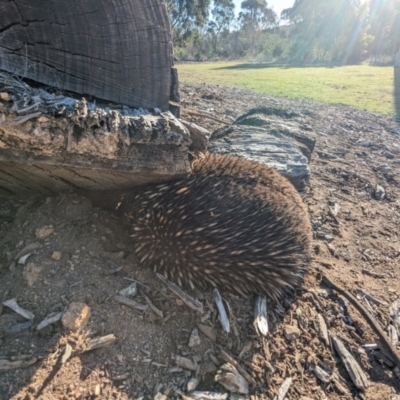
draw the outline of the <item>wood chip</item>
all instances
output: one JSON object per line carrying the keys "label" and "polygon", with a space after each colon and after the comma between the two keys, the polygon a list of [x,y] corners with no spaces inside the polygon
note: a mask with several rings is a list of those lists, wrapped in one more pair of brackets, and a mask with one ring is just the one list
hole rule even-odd
{"label": "wood chip", "polygon": [[207,337],[211,340],[211,341],[216,342],[217,337],[217,333],[215,329],[214,328],[204,324],[198,323],[197,326],[200,331]]}
{"label": "wood chip", "polygon": [[324,342],[326,346],[329,346],[329,338],[328,329],[325,321],[322,315],[318,313],[315,320],[314,321],[315,330],[316,330],[320,339]]}
{"label": "wood chip", "polygon": [[323,382],[325,383],[329,383],[332,380],[333,376],[333,371],[330,372],[330,373],[326,371],[319,366],[318,365],[314,365],[313,367],[313,371],[317,377],[319,379]]}
{"label": "wood chip", "polygon": [[18,368],[25,368],[30,366],[37,362],[37,358],[32,358],[32,359],[24,361],[24,360],[13,361],[3,360],[5,359],[0,359],[0,371],[5,371]]}
{"label": "wood chip", "polygon": [[148,305],[144,305],[137,302],[131,299],[129,299],[123,296],[117,295],[115,295],[114,298],[117,302],[131,308],[141,311],[147,311],[149,307]]}
{"label": "wood chip", "polygon": [[160,274],[157,273],[156,276],[174,293],[183,300],[183,301],[186,305],[200,314],[204,314],[204,311],[202,303],[187,294],[175,284],[171,282],[170,282],[166,279]]}
{"label": "wood chip", "polygon": [[396,350],[389,340],[387,336],[380,326],[373,317],[361,304],[353,295],[349,293],[331,280],[325,275],[324,275],[322,279],[324,283],[325,283],[343,296],[352,303],[352,304],[361,314],[367,321],[370,325],[373,330],[378,336],[382,343],[386,352],[390,355],[394,362],[395,362],[396,366],[400,368],[400,358]]}
{"label": "wood chip", "polygon": [[269,330],[267,314],[267,303],[266,296],[256,295],[254,303],[254,318],[253,325],[258,335],[262,336],[266,336],[268,334]]}
{"label": "wood chip", "polygon": [[14,261],[18,261],[20,258],[29,253],[32,253],[33,251],[38,249],[42,247],[43,246],[39,243],[37,241],[26,246],[21,250],[20,250],[14,258]]}
{"label": "wood chip", "polygon": [[61,360],[61,364],[64,364],[70,357],[72,353],[72,346],[68,343],[67,343]]}
{"label": "wood chip", "polygon": [[3,301],[3,305],[11,309],[18,314],[27,319],[30,320],[34,319],[34,314],[30,311],[24,309],[18,305],[16,299],[12,299],[4,302]]}
{"label": "wood chip", "polygon": [[43,329],[48,326],[61,320],[63,313],[64,312],[59,312],[61,313],[58,313],[49,317],[46,317],[36,328],[38,331]]}
{"label": "wood chip", "polygon": [[175,361],[177,366],[188,370],[195,371],[197,370],[197,365],[191,360],[187,358],[177,355]]}
{"label": "wood chip", "polygon": [[249,392],[249,387],[248,383],[245,378],[241,375],[233,365],[228,363],[222,365],[215,376],[215,381],[219,383],[231,392],[235,393],[248,394]]}
{"label": "wood chip", "polygon": [[330,336],[335,348],[339,355],[342,361],[354,384],[357,388],[363,390],[367,388],[369,384],[368,380],[364,372],[360,366],[351,354],[340,340],[335,335],[331,333]]}
{"label": "wood chip", "polygon": [[238,371],[247,381],[249,383],[253,385],[257,384],[256,383],[255,381],[247,371],[233,358],[226,352],[222,349],[220,353],[220,358],[224,360],[226,362],[234,366]]}
{"label": "wood chip", "polygon": [[196,326],[192,331],[189,339],[189,343],[188,346],[191,347],[197,346],[200,345],[201,341],[199,334],[198,329]]}
{"label": "wood chip", "polygon": [[110,345],[114,343],[117,339],[115,335],[114,334],[110,334],[105,336],[96,338],[90,340],[84,352],[86,352],[103,347],[109,346]]}
{"label": "wood chip", "polygon": [[393,325],[389,324],[388,327],[388,335],[390,339],[391,344],[395,347],[397,345],[398,341],[398,334],[397,330]]}
{"label": "wood chip", "polygon": [[26,261],[33,253],[30,253],[26,254],[24,256],[20,257],[17,263],[17,264],[21,265],[25,265]]}
{"label": "wood chip", "polygon": [[219,318],[224,331],[228,333],[230,332],[230,322],[223,303],[222,298],[217,288],[215,288],[213,292],[213,296],[219,312]]}
{"label": "wood chip", "polygon": [[279,389],[278,393],[274,398],[274,400],[284,400],[289,389],[292,383],[292,378],[288,377],[290,378],[286,378]]}
{"label": "wood chip", "polygon": [[163,312],[157,308],[151,300],[146,294],[142,293],[142,294],[146,301],[149,306],[149,307],[159,318],[164,319]]}
{"label": "wood chip", "polygon": [[382,301],[374,297],[367,292],[361,289],[360,288],[360,292],[367,298],[371,301],[375,303],[376,304],[386,306],[390,305],[387,302],[383,301]]}
{"label": "wood chip", "polygon": [[188,399],[193,400],[228,400],[229,396],[228,393],[206,392],[208,391],[195,391],[189,394],[180,393],[178,392],[184,400]]}

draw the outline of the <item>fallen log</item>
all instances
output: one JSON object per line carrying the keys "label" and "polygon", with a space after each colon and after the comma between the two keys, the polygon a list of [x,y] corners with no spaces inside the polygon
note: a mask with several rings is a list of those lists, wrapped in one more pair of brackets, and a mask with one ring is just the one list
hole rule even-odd
{"label": "fallen log", "polygon": [[[94,103],[88,103],[85,99],[79,100],[30,87],[6,73],[0,73],[0,127],[0,194],[30,195],[34,192],[47,196],[62,191],[74,189],[95,190],[112,190],[129,188],[136,185],[182,178],[190,172],[188,149],[191,143],[190,134],[187,128],[169,112],[153,111],[123,107],[105,108],[99,107]],[[20,117],[27,118],[20,123]]]}

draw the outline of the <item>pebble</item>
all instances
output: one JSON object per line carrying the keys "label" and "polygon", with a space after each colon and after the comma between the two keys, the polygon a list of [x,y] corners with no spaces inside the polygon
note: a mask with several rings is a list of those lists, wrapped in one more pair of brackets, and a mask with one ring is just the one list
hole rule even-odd
{"label": "pebble", "polygon": [[48,225],[38,229],[36,229],[35,234],[37,239],[43,239],[49,237],[54,232],[54,228],[52,225]]}
{"label": "pebble", "polygon": [[53,251],[52,257],[51,255],[52,259],[53,259],[57,261],[61,259],[62,255],[62,253],[58,251],[54,252]]}
{"label": "pebble", "polygon": [[297,326],[291,325],[285,325],[284,328],[284,334],[286,339],[290,341],[293,340],[294,340],[300,337],[301,331]]}
{"label": "pebble", "polygon": [[73,302],[65,312],[61,320],[64,327],[70,330],[75,331],[79,330],[86,324],[89,319],[90,315],[90,308],[84,303],[77,302]]}
{"label": "pebble", "polygon": [[189,341],[189,347],[192,347],[200,345],[201,341],[198,330],[198,328],[194,328],[191,333]]}

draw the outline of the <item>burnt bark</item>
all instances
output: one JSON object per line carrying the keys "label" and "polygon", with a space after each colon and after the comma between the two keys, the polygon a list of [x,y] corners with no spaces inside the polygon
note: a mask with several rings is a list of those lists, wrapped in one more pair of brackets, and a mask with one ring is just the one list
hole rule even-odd
{"label": "burnt bark", "polygon": [[31,79],[49,86],[135,107],[168,109],[171,86],[172,46],[170,27],[165,6],[162,0],[130,0],[122,2],[115,0],[12,0],[0,2],[0,69],[18,76]]}

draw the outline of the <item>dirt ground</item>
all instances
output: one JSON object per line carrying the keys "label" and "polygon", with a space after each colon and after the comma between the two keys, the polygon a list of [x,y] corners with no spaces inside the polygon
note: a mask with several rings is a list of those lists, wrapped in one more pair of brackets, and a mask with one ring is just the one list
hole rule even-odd
{"label": "dirt ground", "polygon": [[[389,305],[400,298],[400,125],[394,118],[365,112],[344,106],[333,106],[259,95],[241,90],[200,84],[185,84],[182,88],[182,106],[211,114],[219,118],[233,120],[254,106],[261,105],[298,112],[303,132],[318,140],[311,162],[311,180],[303,199],[308,204],[314,233],[314,259],[305,280],[304,287],[278,305],[272,302],[268,303],[270,330],[268,337],[260,339],[253,327],[253,298],[242,299],[222,294],[231,309],[232,330],[228,335],[222,331],[211,293],[188,292],[203,303],[207,313],[201,317],[165,288],[152,272],[140,269],[131,249],[129,236],[111,212],[93,207],[89,200],[76,193],[69,193],[50,198],[0,199],[0,299],[5,300],[16,299],[19,305],[35,314],[31,321],[18,316],[5,305],[0,313],[0,399],[163,399],[162,395],[177,399],[179,391],[184,392],[191,377],[197,377],[200,382],[196,390],[227,393],[226,389],[213,379],[223,361],[219,356],[223,348],[247,370],[255,382],[246,398],[272,400],[287,377],[293,380],[286,399],[400,399],[400,380],[395,374],[393,361],[380,351],[367,349],[362,345],[378,343],[377,338],[364,318],[346,301],[320,282],[324,274],[356,296],[386,331],[390,322]],[[364,392],[357,389],[332,345],[319,338],[317,322],[320,315],[326,321],[329,331],[336,334],[360,365],[368,378],[369,385]],[[78,333],[68,332],[59,321],[39,331],[36,326],[46,317],[63,311],[73,302],[82,302],[90,306],[91,314],[87,326]],[[135,301],[146,306],[145,293],[163,314],[162,318],[150,310],[138,311],[120,304],[114,299],[117,293],[131,284],[130,278],[141,283]],[[188,347],[190,333],[200,322],[216,334],[216,342],[200,333],[201,344]],[[84,348],[90,339],[114,333],[117,340],[109,346],[87,352]],[[38,244],[24,265],[12,263],[22,249],[34,243]],[[176,356],[188,357],[195,364],[196,372],[176,366]],[[196,117],[191,120],[213,131],[220,126],[217,122]],[[1,371],[1,360],[31,364],[24,367]],[[337,374],[324,381],[316,377],[315,365]],[[387,304],[381,305],[363,299],[360,289]],[[299,335],[291,341],[287,335],[288,326],[299,327]],[[73,352],[67,360],[61,360],[69,347]]]}

